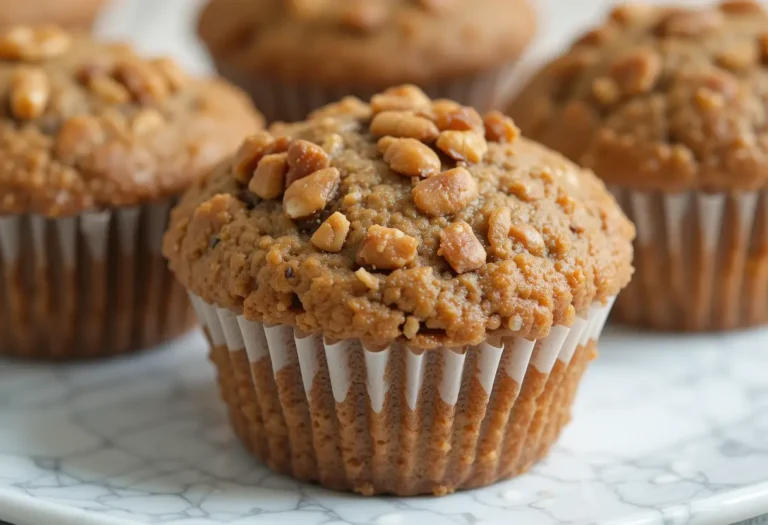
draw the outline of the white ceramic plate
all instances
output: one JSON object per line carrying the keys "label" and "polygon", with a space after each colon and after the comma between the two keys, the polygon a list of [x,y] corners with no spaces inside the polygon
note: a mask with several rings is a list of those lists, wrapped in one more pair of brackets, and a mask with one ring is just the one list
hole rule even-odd
{"label": "white ceramic plate", "polygon": [[600,358],[591,366],[582,386],[571,425],[549,459],[524,477],[487,488],[440,498],[368,498],[331,492],[272,474],[244,452],[230,432],[218,399],[202,336],[196,333],[156,352],[102,363],[60,366],[0,362],[0,518],[18,525],[92,525],[157,523],[186,525],[241,524],[408,524],[423,520],[431,525],[518,523],[538,525],[562,523],[683,524],[729,523],[768,512],[768,353],[768,331],[693,338],[641,335],[611,330],[603,341]]}

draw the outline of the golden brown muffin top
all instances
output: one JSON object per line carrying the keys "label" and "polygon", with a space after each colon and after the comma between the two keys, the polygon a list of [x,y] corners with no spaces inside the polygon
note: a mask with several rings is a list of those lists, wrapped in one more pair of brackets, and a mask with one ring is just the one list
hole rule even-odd
{"label": "golden brown muffin top", "polygon": [[36,24],[53,22],[69,29],[89,30],[105,0],[2,0],[0,4],[0,28],[6,28],[23,24]]}
{"label": "golden brown muffin top", "polygon": [[421,83],[444,79],[494,68],[518,57],[533,35],[535,27],[533,10],[526,0],[212,0],[200,16],[199,31],[217,62],[223,66],[257,74],[265,74],[284,81],[304,81],[322,85],[382,86],[406,82]]}
{"label": "golden brown muffin top", "polygon": [[414,86],[401,86],[372,97],[370,105],[351,97],[317,110],[306,122],[276,125],[247,139],[236,156],[193,187],[174,211],[163,249],[172,269],[185,287],[209,302],[243,314],[248,319],[296,326],[308,333],[321,333],[331,340],[358,338],[374,349],[402,339],[415,349],[476,344],[491,336],[519,335],[528,338],[546,337],[553,324],[571,325],[575,315],[584,315],[592,303],[616,295],[630,280],[634,230],[599,180],[552,151],[521,138],[511,120],[494,111],[483,118],[472,109],[447,100],[431,100]]}
{"label": "golden brown muffin top", "polygon": [[217,80],[192,80],[170,59],[144,60],[125,44],[108,44],[73,35],[55,26],[16,27],[0,34],[0,92],[5,103],[0,106],[0,214],[36,213],[48,216],[68,215],[103,207],[128,206],[176,194],[236,148],[243,137],[261,128],[263,122],[243,93]]}
{"label": "golden brown muffin top", "polygon": [[607,21],[575,42],[569,51],[543,69],[517,98],[510,111],[524,133],[592,169],[607,182],[644,190],[684,191],[690,189],[718,190],[753,189],[768,185],[768,16],[756,1],[735,0],[704,9],[669,8],[627,5],[614,9]]}

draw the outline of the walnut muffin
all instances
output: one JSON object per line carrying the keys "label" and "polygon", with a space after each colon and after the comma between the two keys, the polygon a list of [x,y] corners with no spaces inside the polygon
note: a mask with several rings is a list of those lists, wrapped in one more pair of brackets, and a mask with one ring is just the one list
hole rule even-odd
{"label": "walnut muffin", "polygon": [[482,118],[475,110],[448,100],[431,100],[414,86],[402,86],[374,96],[369,104],[350,98],[315,111],[305,123],[278,124],[247,139],[232,160],[222,164],[187,193],[173,213],[163,248],[173,271],[190,294],[212,345],[212,356],[235,430],[250,450],[277,471],[333,488],[363,493],[436,494],[483,485],[521,473],[544,455],[569,419],[574,393],[607,315],[612,299],[630,279],[633,228],[598,179],[556,154],[520,137],[512,121],[495,111]]}
{"label": "walnut muffin", "polygon": [[365,100],[377,92],[394,85],[407,83],[418,84],[434,98],[450,98],[484,111],[495,103],[498,88],[507,77],[510,68],[533,37],[535,26],[534,11],[527,0],[337,0],[211,0],[200,15],[199,32],[221,74],[250,93],[268,120],[296,121],[305,118],[311,110],[351,94]]}
{"label": "walnut muffin", "polygon": [[243,93],[219,81],[190,79],[169,59],[143,60],[124,44],[108,44],[73,35],[57,27],[23,27],[0,34],[0,89],[5,103],[0,106],[0,355],[58,359],[103,356],[155,345],[190,328],[194,319],[185,294],[169,274],[161,254],[161,241],[170,207],[184,188],[237,147],[242,138],[260,129],[262,122]]}
{"label": "walnut muffin", "polygon": [[44,23],[53,23],[71,30],[79,30],[86,31],[90,29],[99,11],[104,3],[104,0],[7,0],[0,3],[0,30],[23,24],[37,25]]}
{"label": "walnut muffin", "polygon": [[762,324],[768,321],[768,161],[765,155],[768,139],[764,123],[768,96],[768,15],[757,2],[738,0],[703,9],[622,6],[613,11],[605,24],[584,35],[565,54],[544,68],[512,105],[510,112],[525,133],[593,170],[601,177],[637,226],[635,279],[620,297],[614,314],[622,322],[658,329],[687,330],[723,330]]}

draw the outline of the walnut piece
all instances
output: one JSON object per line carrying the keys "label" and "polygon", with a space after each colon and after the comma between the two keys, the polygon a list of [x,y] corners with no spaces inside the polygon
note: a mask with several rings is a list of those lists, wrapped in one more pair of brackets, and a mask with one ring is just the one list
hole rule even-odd
{"label": "walnut piece", "polygon": [[521,243],[526,250],[533,255],[540,256],[544,254],[545,250],[545,245],[544,240],[540,232],[530,224],[521,222],[517,222],[511,225],[509,232],[512,237]]}
{"label": "walnut piece", "polygon": [[484,132],[483,125],[483,120],[475,109],[447,99],[437,99],[432,104],[432,113],[435,123],[440,131],[445,131],[449,130],[458,131],[476,131],[480,133]]}
{"label": "walnut piece", "polygon": [[604,106],[610,106],[616,103],[620,99],[621,93],[616,81],[611,78],[603,76],[595,79],[592,84],[592,92],[595,99]]}
{"label": "walnut piece", "polygon": [[465,168],[459,167],[430,177],[420,182],[412,189],[413,202],[419,210],[430,216],[441,216],[458,213],[464,209],[478,197],[478,189],[477,182]]}
{"label": "walnut piece", "polygon": [[441,165],[440,159],[432,149],[418,140],[407,138],[401,138],[383,137],[379,142],[379,150],[383,152],[383,159],[395,173],[411,177],[427,177],[439,172]]}
{"label": "walnut piece", "polygon": [[430,142],[436,139],[439,135],[439,131],[436,125],[430,120],[416,115],[412,112],[408,111],[383,111],[375,116],[372,121],[370,127],[370,131],[373,135],[378,137],[385,136],[390,136],[398,138],[410,138],[425,142]]}
{"label": "walnut piece", "polygon": [[412,316],[408,316],[403,326],[403,334],[407,339],[411,340],[417,335],[420,328],[420,323],[417,317]]}
{"label": "walnut piece", "polygon": [[358,264],[370,266],[375,269],[393,270],[404,267],[415,259],[417,253],[418,243],[417,239],[408,235],[397,229],[373,225],[368,230],[364,240],[359,247],[356,260]]}
{"label": "walnut piece", "polygon": [[299,180],[287,187],[283,201],[283,207],[287,216],[292,219],[301,219],[309,217],[318,212],[323,210],[335,192],[340,182],[340,173],[338,169],[329,167],[317,171]]}
{"label": "walnut piece", "polygon": [[363,283],[368,289],[374,291],[378,290],[379,283],[375,276],[369,272],[364,268],[360,267],[355,273],[355,274],[359,281]]}
{"label": "walnut piece", "polygon": [[86,116],[71,117],[63,123],[57,134],[55,148],[56,158],[65,163],[71,164],[83,156],[90,154],[95,147],[103,143],[106,137],[105,132],[99,120],[92,116]]}
{"label": "walnut piece", "polygon": [[662,19],[657,27],[657,31],[663,36],[668,37],[696,37],[718,28],[723,24],[724,18],[721,12],[710,9],[702,9],[700,10],[675,10]]}
{"label": "walnut piece", "polygon": [[447,155],[457,161],[463,161],[471,163],[477,163],[481,162],[488,148],[487,143],[484,136],[479,133],[472,131],[458,131],[448,130],[441,133],[436,142],[436,146]]}
{"label": "walnut piece", "polygon": [[130,101],[131,96],[125,86],[108,75],[103,74],[91,75],[87,82],[88,86],[91,92],[105,102],[109,104],[124,104]]}
{"label": "walnut piece", "polygon": [[497,208],[490,213],[489,218],[489,223],[487,237],[491,248],[491,252],[499,256],[503,254],[505,248],[505,244],[509,237],[512,224],[511,209],[507,208]]}
{"label": "walnut piece", "polygon": [[310,242],[317,248],[324,251],[334,253],[340,252],[348,234],[350,227],[350,223],[344,214],[337,211],[324,221],[311,237]]}
{"label": "walnut piece", "polygon": [[443,256],[453,269],[459,274],[475,270],[483,266],[486,261],[486,251],[475,235],[470,225],[463,221],[457,221],[441,231],[440,236],[440,246],[437,254]]}
{"label": "walnut piece", "polygon": [[311,142],[304,140],[295,140],[289,146],[287,152],[288,172],[286,176],[286,187],[290,187],[294,182],[330,165],[330,158],[323,148]]}
{"label": "walnut piece", "polygon": [[0,60],[15,60],[40,61],[55,58],[67,52],[71,48],[72,39],[69,33],[56,26],[42,26],[33,28],[26,26],[17,26],[4,33],[0,38]]}
{"label": "walnut piece", "polygon": [[186,73],[173,59],[166,57],[158,57],[150,61],[150,65],[153,67],[163,76],[172,92],[176,92],[187,85],[189,79]]}
{"label": "walnut piece", "polygon": [[653,89],[662,71],[662,61],[658,54],[648,49],[637,49],[620,57],[611,65],[610,75],[622,94],[629,95],[635,95],[649,92]]}
{"label": "walnut piece", "polygon": [[258,132],[246,138],[234,156],[232,169],[233,169],[235,179],[245,184],[249,182],[259,162],[263,156],[273,151],[275,143],[273,136],[268,131],[258,131]]}
{"label": "walnut piece", "polygon": [[248,185],[248,190],[263,199],[275,199],[282,195],[285,189],[285,180],[288,169],[287,156],[287,152],[264,155],[259,162]]}
{"label": "walnut piece", "polygon": [[342,12],[341,21],[346,28],[364,33],[372,32],[382,26],[386,21],[389,15],[388,6],[383,3],[375,3],[364,0],[359,0]]}
{"label": "walnut piece", "polygon": [[755,0],[726,0],[720,3],[719,7],[723,12],[731,14],[762,14],[764,11],[760,3]]}
{"label": "walnut piece", "polygon": [[381,93],[374,95],[371,99],[371,108],[374,114],[386,111],[417,111],[429,108],[431,104],[430,98],[419,88],[413,85],[403,85],[390,88]]}
{"label": "walnut piece", "polygon": [[118,63],[115,68],[115,78],[125,86],[135,100],[141,104],[151,104],[162,102],[169,95],[170,89],[169,84],[162,75],[148,64],[139,60],[125,60]]}
{"label": "walnut piece", "polygon": [[24,67],[16,70],[13,75],[10,96],[10,106],[13,116],[18,119],[36,119],[43,115],[48,105],[50,94],[50,85],[48,77],[42,69],[35,67]]}
{"label": "walnut piece", "polygon": [[498,111],[493,111],[487,112],[484,118],[485,136],[488,141],[503,143],[513,143],[520,135],[520,131],[511,118]]}
{"label": "walnut piece", "polygon": [[164,124],[165,120],[164,117],[158,110],[151,108],[148,108],[138,111],[131,121],[131,129],[135,135],[140,136],[146,135],[159,128]]}

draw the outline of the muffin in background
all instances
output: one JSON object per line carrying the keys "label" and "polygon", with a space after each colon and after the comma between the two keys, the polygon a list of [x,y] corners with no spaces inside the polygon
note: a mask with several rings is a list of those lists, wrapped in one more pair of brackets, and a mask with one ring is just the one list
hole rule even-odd
{"label": "muffin in background", "polygon": [[211,354],[235,431],[249,450],[278,472],[338,489],[362,493],[439,494],[488,484],[523,472],[545,455],[569,419],[574,393],[594,350],[613,298],[631,277],[633,229],[601,182],[559,155],[519,137],[513,121],[494,111],[482,118],[475,110],[447,100],[432,101],[414,86],[400,86],[374,96],[369,105],[351,97],[318,110],[306,122],[276,125],[247,139],[231,162],[225,162],[189,191],[174,210],[163,248],[173,272],[189,292],[212,346]]}
{"label": "muffin in background", "polygon": [[66,359],[98,357],[149,347],[190,329],[194,320],[185,294],[174,282],[161,255],[161,240],[170,208],[179,193],[263,124],[244,93],[220,81],[191,79],[170,59],[144,60],[123,44],[104,43],[73,35],[55,26],[25,27],[13,28],[0,35],[0,91],[8,96],[0,109],[0,354],[42,359]]}
{"label": "muffin in background", "polygon": [[739,328],[768,323],[768,133],[765,126],[768,93],[768,16],[758,2],[737,0],[702,9],[671,8],[629,5],[616,8],[604,24],[581,37],[565,54],[548,65],[526,86],[509,111],[526,134],[589,168],[602,178],[637,227],[635,277],[618,301],[614,316],[621,322],[657,329],[701,331]]}
{"label": "muffin in background", "polygon": [[0,3],[0,31],[19,25],[55,24],[70,30],[86,31],[90,30],[101,8],[105,4],[105,0],[6,0]]}
{"label": "muffin in background", "polygon": [[199,23],[199,33],[210,52],[220,74],[249,92],[268,120],[296,121],[305,118],[311,110],[350,95],[366,100],[376,93],[393,85],[408,83],[420,85],[432,98],[450,98],[483,111],[491,107],[512,66],[532,38],[535,30],[534,11],[527,0],[341,0],[213,0],[203,9]]}

